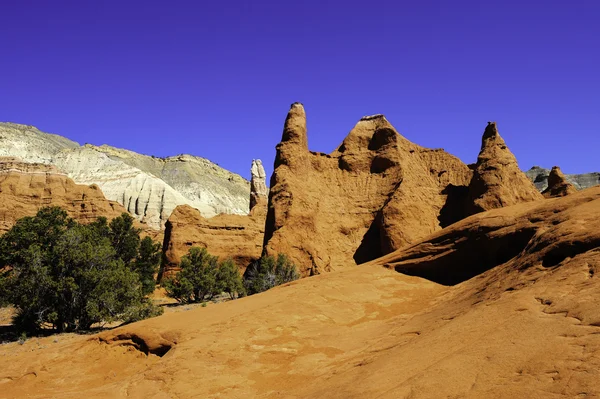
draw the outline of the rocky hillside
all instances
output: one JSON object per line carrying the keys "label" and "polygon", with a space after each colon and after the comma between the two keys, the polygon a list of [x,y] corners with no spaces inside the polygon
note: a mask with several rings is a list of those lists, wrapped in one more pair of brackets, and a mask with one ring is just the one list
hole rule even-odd
{"label": "rocky hillside", "polygon": [[16,158],[0,157],[0,233],[4,233],[12,227],[18,219],[27,216],[33,216],[41,207],[50,206],[59,206],[67,211],[69,216],[83,223],[95,221],[100,215],[111,219],[126,211],[120,204],[106,199],[98,186],[91,186],[79,185],[52,165],[37,163],[24,163]]}
{"label": "rocky hillside", "polygon": [[[567,181],[573,185],[577,189],[582,189],[592,187],[600,184],[600,173],[596,172],[591,173],[577,174],[566,174],[565,176]],[[548,178],[552,170],[543,168],[539,166],[534,166],[525,173],[527,176],[535,185],[540,192],[546,190],[548,187]]]}
{"label": "rocky hillside", "polygon": [[34,127],[9,123],[0,123],[0,156],[10,156],[17,157],[26,162],[34,162],[54,165],[78,183],[87,185],[94,184],[98,185],[108,199],[118,202],[141,221],[156,228],[162,227],[176,206],[186,204],[198,209],[204,217],[211,217],[220,213],[247,214],[249,210],[250,183],[238,175],[230,172],[203,158],[186,155],[163,158],[157,158],[107,146],[80,145],[63,137],[42,132]]}

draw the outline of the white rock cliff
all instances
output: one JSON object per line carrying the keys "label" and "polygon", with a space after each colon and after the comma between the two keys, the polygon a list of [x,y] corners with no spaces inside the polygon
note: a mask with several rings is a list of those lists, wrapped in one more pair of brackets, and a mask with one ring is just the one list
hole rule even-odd
{"label": "white rock cliff", "polygon": [[95,184],[100,187],[107,199],[119,202],[134,216],[155,228],[161,228],[177,205],[186,204],[198,209],[204,217],[211,217],[220,213],[247,214],[249,210],[249,201],[250,183],[241,177],[222,168],[206,159],[189,155],[182,155],[165,158],[157,158],[105,145],[101,146],[86,145],[82,146],[61,136],[45,133],[31,126],[8,123],[0,123],[0,156],[19,157],[23,162],[53,164],[79,184]]}

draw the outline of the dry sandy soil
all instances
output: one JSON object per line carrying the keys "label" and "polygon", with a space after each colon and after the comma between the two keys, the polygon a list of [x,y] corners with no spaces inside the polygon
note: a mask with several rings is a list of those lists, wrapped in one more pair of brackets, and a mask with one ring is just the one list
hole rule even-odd
{"label": "dry sandy soil", "polygon": [[[539,201],[477,214],[451,226],[414,245],[391,254],[371,264],[304,279],[252,297],[180,311],[94,335],[82,336],[69,335],[27,340],[24,345],[12,343],[0,346],[0,398],[251,398],[564,398],[600,396],[600,276],[600,187],[559,198]],[[430,280],[450,280],[453,270],[466,277],[468,265],[478,275],[455,285],[441,285]],[[429,275],[430,279],[399,273],[391,268],[413,274]]]}

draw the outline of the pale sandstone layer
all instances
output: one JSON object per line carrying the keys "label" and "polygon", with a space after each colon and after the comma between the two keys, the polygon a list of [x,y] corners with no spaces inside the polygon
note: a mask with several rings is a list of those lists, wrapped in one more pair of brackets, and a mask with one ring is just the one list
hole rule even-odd
{"label": "pale sandstone layer", "polygon": [[[600,188],[593,188],[564,197],[537,201],[480,213],[435,233],[421,242],[370,264],[308,278],[239,300],[165,315],[92,336],[62,336],[28,340],[23,346],[15,343],[0,346],[2,392],[4,397],[117,398],[219,397],[236,398],[435,398],[446,397],[551,398],[594,397],[600,395],[600,310],[596,300],[600,295],[600,217]],[[431,277],[477,274],[474,278],[449,286],[385,269],[377,264],[398,267],[398,262],[413,273],[429,271]],[[508,237],[520,237],[514,244],[521,249],[508,254],[501,252],[477,262],[470,252],[504,246]]]}
{"label": "pale sandstone layer", "polygon": [[108,199],[119,202],[133,215],[141,221],[155,228],[161,228],[177,205],[187,204],[200,210],[206,218],[220,213],[247,214],[249,208],[248,204],[249,182],[238,175],[232,173],[203,158],[186,155],[163,158],[152,157],[108,146],[80,145],[63,137],[42,132],[34,127],[9,123],[0,123],[0,156],[17,156],[25,162],[52,164],[80,184],[97,184]]}

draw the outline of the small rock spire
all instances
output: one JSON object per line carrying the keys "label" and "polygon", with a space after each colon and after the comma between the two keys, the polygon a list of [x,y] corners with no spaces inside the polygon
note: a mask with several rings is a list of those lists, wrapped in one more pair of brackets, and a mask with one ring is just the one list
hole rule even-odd
{"label": "small rock spire", "polygon": [[554,166],[551,171],[548,177],[548,186],[542,193],[546,198],[555,197],[560,197],[568,195],[576,192],[576,188],[566,179],[566,177],[558,166]]}
{"label": "small rock spire", "polygon": [[286,118],[281,142],[293,143],[297,144],[308,151],[306,120],[306,115],[302,104],[298,102],[294,102],[291,106]]}
{"label": "small rock spire", "polygon": [[266,203],[268,194],[266,183],[266,175],[265,170],[260,159],[256,159],[252,161],[251,172],[251,178],[250,207],[250,211],[258,204],[262,202]]}

